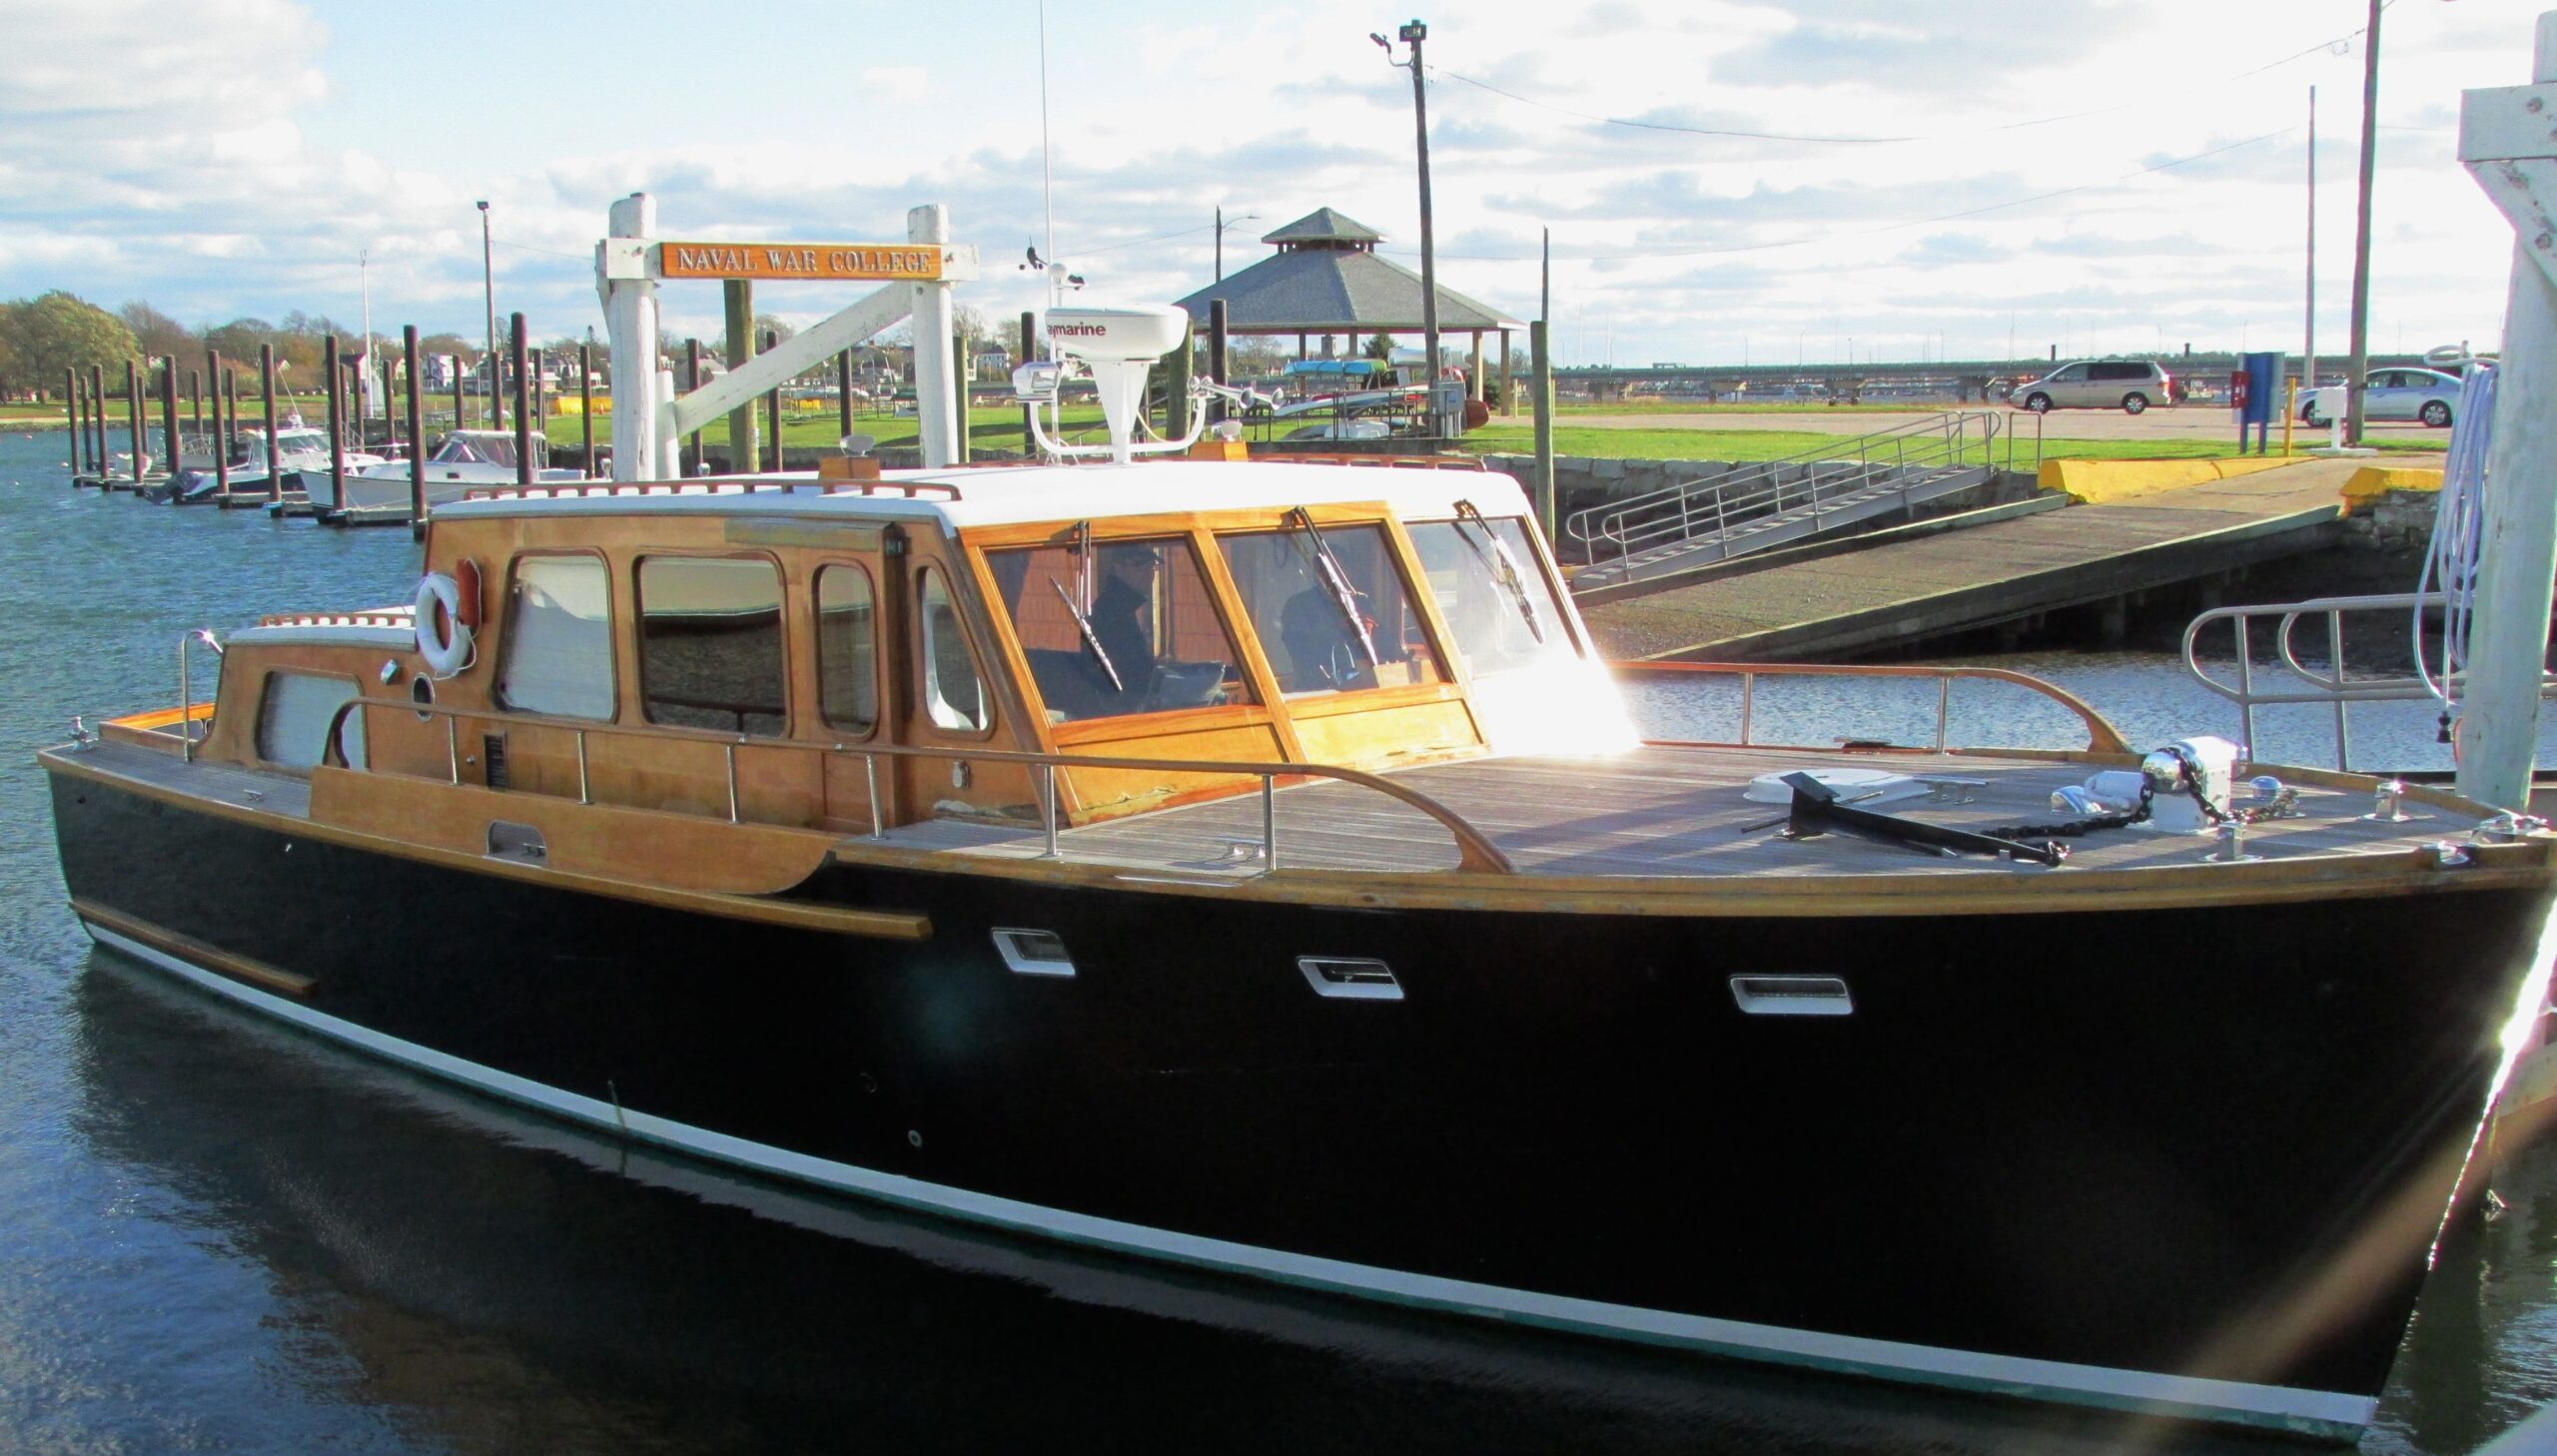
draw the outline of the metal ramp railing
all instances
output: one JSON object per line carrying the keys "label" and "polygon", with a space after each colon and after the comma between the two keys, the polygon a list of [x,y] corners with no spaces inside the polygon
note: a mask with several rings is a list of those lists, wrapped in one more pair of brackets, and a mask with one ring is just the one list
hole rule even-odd
{"label": "metal ramp railing", "polygon": [[[1713,473],[1634,497],[1581,510],[1564,520],[1564,536],[1582,547],[1590,563],[1573,578],[1576,590],[1618,584],[1794,541],[1982,483],[1994,469],[2016,467],[2020,443],[2003,411],[1950,411],[1777,459],[1733,463]],[[2039,467],[2041,440],[2037,415],[2030,464]]]}

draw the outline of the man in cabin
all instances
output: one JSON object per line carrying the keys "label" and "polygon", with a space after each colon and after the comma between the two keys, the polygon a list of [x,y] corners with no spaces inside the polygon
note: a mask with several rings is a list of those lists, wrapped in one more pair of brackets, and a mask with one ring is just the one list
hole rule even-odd
{"label": "man in cabin", "polygon": [[1156,581],[1164,559],[1160,548],[1136,542],[1102,546],[1098,551],[1103,579],[1090,613],[1096,639],[1108,655],[1126,697],[1141,701],[1148,692],[1157,660],[1152,623]]}

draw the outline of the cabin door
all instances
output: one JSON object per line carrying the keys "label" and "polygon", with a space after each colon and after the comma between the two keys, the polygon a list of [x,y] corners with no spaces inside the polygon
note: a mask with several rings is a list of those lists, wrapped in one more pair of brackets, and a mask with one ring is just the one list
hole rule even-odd
{"label": "cabin door", "polygon": [[817,564],[808,584],[813,616],[816,721],[813,731],[846,751],[824,754],[824,818],[830,827],[856,834],[899,822],[896,799],[897,760],[859,752],[892,740],[888,686],[894,679],[893,654],[883,650],[896,641],[890,605],[881,589],[883,560],[876,551],[850,555],[829,555]]}
{"label": "cabin door", "polygon": [[[899,741],[920,747],[961,750],[1004,746],[996,744],[997,696],[982,652],[968,626],[973,595],[947,560],[919,551],[902,559],[904,591],[895,625],[902,658],[896,666]],[[899,789],[909,819],[928,819],[939,813],[981,813],[1018,800],[1019,769],[937,757],[910,757],[899,760]]]}

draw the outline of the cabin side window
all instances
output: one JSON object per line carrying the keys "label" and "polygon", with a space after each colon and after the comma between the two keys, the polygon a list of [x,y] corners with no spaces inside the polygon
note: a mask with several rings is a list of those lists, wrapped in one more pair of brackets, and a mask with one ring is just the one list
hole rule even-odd
{"label": "cabin side window", "polygon": [[615,710],[608,581],[604,560],[591,555],[518,557],[509,591],[507,640],[496,692],[500,704],[513,710],[595,720],[611,720]]}
{"label": "cabin side window", "polygon": [[652,556],[637,564],[638,640],[642,705],[648,722],[759,736],[778,736],[786,730],[787,697],[782,640],[780,580],[776,566],[766,558]]}
{"label": "cabin side window", "polygon": [[815,576],[819,684],[822,718],[829,726],[865,736],[874,730],[877,718],[877,626],[873,587],[868,572],[858,565],[839,564],[822,567]]}
{"label": "cabin side window", "polygon": [[1450,646],[1475,678],[1523,670],[1577,657],[1552,586],[1539,566],[1521,518],[1471,519],[1413,523],[1407,529],[1429,589],[1452,638]]}
{"label": "cabin side window", "polygon": [[1218,541],[1285,697],[1443,681],[1444,673],[1406,590],[1383,529],[1376,525],[1314,527],[1303,523],[1286,529],[1222,536]]}
{"label": "cabin side window", "polygon": [[1238,665],[1241,655],[1216,607],[1195,553],[1185,539],[1100,542],[1086,556],[1065,545],[988,552],[988,563],[1051,723],[1254,701]]}
{"label": "cabin side window", "polygon": [[[290,769],[311,769],[322,763],[329,725],[341,706],[361,695],[360,685],[349,677],[278,670],[268,673],[257,720],[256,745],[261,760]],[[340,737],[349,766],[366,767],[363,712],[348,713]]]}
{"label": "cabin side window", "polygon": [[919,569],[920,624],[922,637],[923,698],[932,724],[942,728],[970,732],[984,731],[990,723],[982,685],[967,646],[964,629],[944,571],[930,564]]}

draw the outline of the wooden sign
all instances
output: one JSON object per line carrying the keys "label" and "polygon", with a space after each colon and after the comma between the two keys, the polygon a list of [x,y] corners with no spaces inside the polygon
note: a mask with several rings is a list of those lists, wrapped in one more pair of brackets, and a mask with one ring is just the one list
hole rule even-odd
{"label": "wooden sign", "polygon": [[658,277],[669,279],[721,279],[930,282],[945,278],[945,249],[933,244],[839,243],[698,243],[669,241],[656,245]]}

